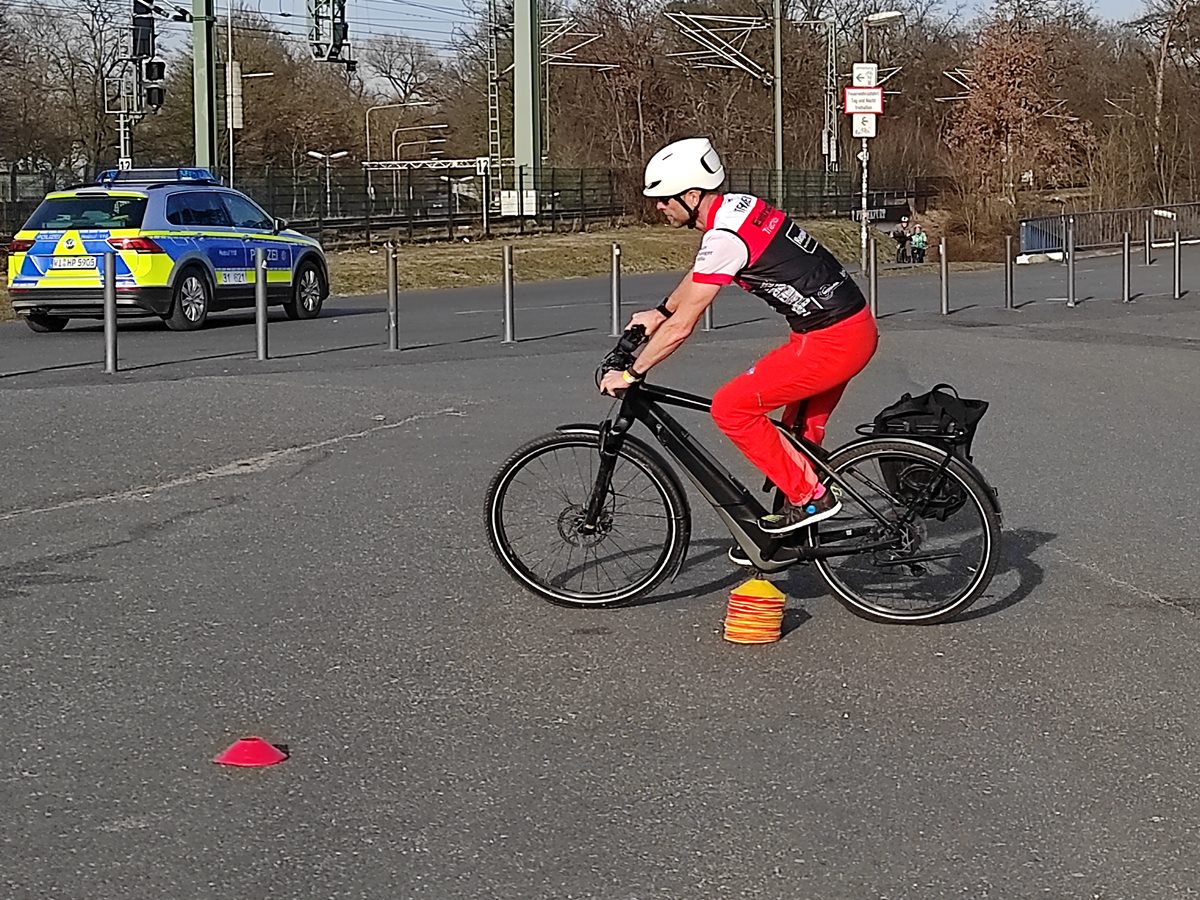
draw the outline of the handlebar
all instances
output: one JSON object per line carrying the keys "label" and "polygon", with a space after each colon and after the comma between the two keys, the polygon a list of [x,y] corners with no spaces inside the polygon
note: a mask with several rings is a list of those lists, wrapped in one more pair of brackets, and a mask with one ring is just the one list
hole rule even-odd
{"label": "handlebar", "polygon": [[611,371],[623,371],[631,367],[635,359],[635,351],[648,341],[644,325],[635,325],[624,332],[616,345],[603,360],[600,369],[601,374]]}

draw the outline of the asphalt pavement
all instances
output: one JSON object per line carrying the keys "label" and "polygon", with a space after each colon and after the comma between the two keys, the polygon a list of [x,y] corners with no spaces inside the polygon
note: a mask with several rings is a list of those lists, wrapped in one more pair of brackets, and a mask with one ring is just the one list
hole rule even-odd
{"label": "asphalt pavement", "polygon": [[[0,809],[0,896],[15,898],[717,898],[1180,898],[1200,895],[1196,753],[1200,724],[1200,564],[1197,560],[1200,251],[1185,249],[1185,297],[1172,299],[1169,254],[1133,272],[1137,302],[1121,304],[1118,258],[1079,260],[1079,307],[1065,308],[1065,268],[1050,264],[1017,269],[1017,310],[1003,310],[1003,271],[953,273],[952,316],[940,316],[936,270],[881,278],[881,349],[836,410],[828,440],[838,443],[898,396],[944,380],[992,403],[975,442],[976,461],[1000,491],[1005,527],[1002,561],[989,593],[958,621],[935,627],[885,627],[853,617],[806,568],[777,579],[789,600],[784,640],[764,648],[727,645],[719,635],[726,594],[744,577],[723,559],[729,536],[695,493],[693,545],[681,575],[638,606],[610,611],[558,609],[525,593],[495,564],[482,529],[482,496],[489,478],[514,447],[565,422],[600,420],[612,403],[595,392],[592,369],[611,345],[606,278],[517,286],[517,344],[503,345],[498,287],[401,296],[401,352],[388,352],[382,298],[335,298],[317,321],[271,320],[271,361],[255,361],[253,317],[227,313],[202,332],[177,335],[155,322],[121,324],[119,375],[104,376],[99,323],[74,323],[60,335],[35,335],[18,323],[0,326],[0,526]],[[708,393],[785,336],[783,324],[758,300],[727,289],[716,303],[715,322],[654,373],[658,381]],[[265,770],[218,767],[210,759],[245,734],[288,745],[290,760]],[[657,303],[677,275],[625,278],[623,314]],[[738,474],[750,471],[702,416],[684,419]]]}

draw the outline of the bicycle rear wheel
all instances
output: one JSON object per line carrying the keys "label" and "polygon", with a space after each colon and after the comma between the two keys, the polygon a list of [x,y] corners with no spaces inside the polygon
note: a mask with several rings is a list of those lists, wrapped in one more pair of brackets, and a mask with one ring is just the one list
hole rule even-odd
{"label": "bicycle rear wheel", "polygon": [[842,491],[842,511],[809,533],[812,546],[853,550],[855,546],[890,541],[893,546],[816,560],[817,569],[841,602],[858,615],[878,622],[928,624],[946,621],[968,608],[989,586],[996,564],[1000,534],[999,518],[986,487],[957,458],[944,465],[945,453],[918,441],[881,439],[864,442],[834,453],[827,464],[862,498],[862,503]]}
{"label": "bicycle rear wheel", "polygon": [[503,465],[488,487],[485,516],[490,543],[499,561],[519,584],[555,604],[577,607],[610,607],[628,603],[650,592],[681,563],[690,535],[690,517],[685,497],[659,458],[627,438],[618,454],[597,528],[589,534],[580,530],[599,471],[599,442],[596,434],[554,434],[536,439],[517,450]]}

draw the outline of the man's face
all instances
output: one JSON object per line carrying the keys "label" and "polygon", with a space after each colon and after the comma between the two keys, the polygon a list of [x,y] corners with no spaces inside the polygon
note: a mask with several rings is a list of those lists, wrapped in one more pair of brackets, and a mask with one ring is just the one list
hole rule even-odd
{"label": "man's face", "polygon": [[[656,200],[656,207],[664,216],[672,227],[685,227],[688,223],[690,215],[677,198],[660,199]],[[698,191],[688,191],[683,195],[683,199],[693,210],[699,199]]]}

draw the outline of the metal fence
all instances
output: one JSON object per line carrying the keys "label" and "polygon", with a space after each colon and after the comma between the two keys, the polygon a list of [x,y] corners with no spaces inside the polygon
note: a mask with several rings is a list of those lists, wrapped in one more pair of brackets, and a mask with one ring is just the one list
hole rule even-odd
{"label": "metal fence", "polygon": [[[253,197],[272,214],[288,219],[292,228],[314,235],[332,247],[389,240],[416,241],[541,231],[583,231],[594,225],[615,225],[625,221],[659,221],[653,205],[641,195],[642,170],[545,167],[535,173],[512,167],[496,173],[482,173],[470,167],[365,169],[355,165],[304,168],[298,171],[268,167],[238,170],[234,186]],[[729,170],[725,190],[752,193],[775,201],[781,193],[783,209],[797,217],[857,217],[861,203],[850,174],[787,169],[777,192],[775,172],[768,169]],[[873,189],[868,200],[874,215],[913,204],[921,205],[933,192],[920,184],[912,189]],[[0,202],[0,237],[17,231],[41,199],[24,198],[18,202]]]}
{"label": "metal fence", "polygon": [[1068,219],[1073,219],[1074,249],[1081,250],[1120,248],[1125,234],[1130,234],[1136,242],[1144,239],[1146,224],[1150,224],[1151,242],[1170,241],[1177,230],[1183,240],[1200,238],[1200,202],[1180,204],[1138,207],[1125,209],[1070,212],[1021,220],[1019,224],[1020,253],[1024,255],[1037,254],[1062,254],[1066,245]]}

